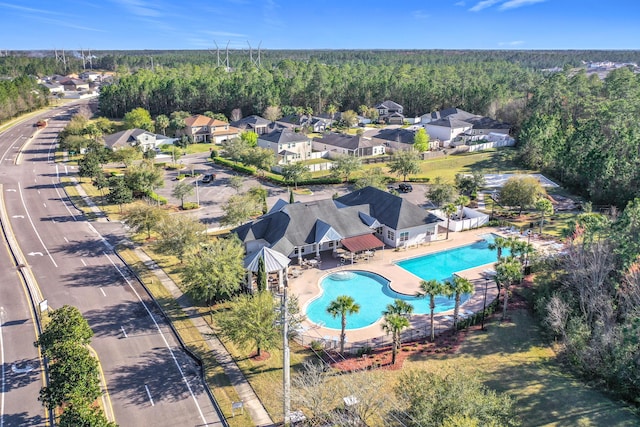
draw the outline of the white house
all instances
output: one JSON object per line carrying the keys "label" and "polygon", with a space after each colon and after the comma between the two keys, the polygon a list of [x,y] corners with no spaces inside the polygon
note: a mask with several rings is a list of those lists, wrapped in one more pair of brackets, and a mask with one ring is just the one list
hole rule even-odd
{"label": "white house", "polygon": [[259,147],[273,150],[277,157],[277,164],[281,165],[293,163],[311,158],[312,148],[312,144],[311,139],[307,137],[304,133],[298,133],[288,129],[278,129],[266,134],[259,135],[257,143]]}

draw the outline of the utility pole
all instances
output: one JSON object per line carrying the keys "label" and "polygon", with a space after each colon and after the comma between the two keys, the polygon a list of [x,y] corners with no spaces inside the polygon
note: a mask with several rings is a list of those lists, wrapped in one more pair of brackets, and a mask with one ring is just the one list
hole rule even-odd
{"label": "utility pole", "polygon": [[290,425],[290,352],[288,334],[288,279],[285,270],[284,279],[284,287],[281,310],[282,318],[283,340],[283,402],[284,424],[286,426]]}

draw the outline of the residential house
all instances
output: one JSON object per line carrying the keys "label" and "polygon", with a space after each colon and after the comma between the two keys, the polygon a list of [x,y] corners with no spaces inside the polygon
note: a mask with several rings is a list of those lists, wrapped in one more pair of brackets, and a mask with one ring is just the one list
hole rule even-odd
{"label": "residential house", "polygon": [[153,150],[165,144],[173,144],[176,138],[171,138],[153,133],[142,129],[128,129],[116,133],[104,136],[104,140],[105,146],[113,151],[126,147],[139,147],[142,151]]}
{"label": "residential house", "polygon": [[386,149],[387,152],[404,151],[412,149],[415,137],[415,130],[411,129],[396,128],[394,129],[382,129],[371,137],[374,144],[383,145]]}
{"label": "residential house", "polygon": [[282,129],[282,126],[256,115],[252,115],[241,119],[237,121],[231,122],[231,126],[235,127],[243,131],[250,131],[260,135],[268,133],[276,129]]}
{"label": "residential house", "polygon": [[379,122],[384,122],[390,124],[403,124],[405,119],[403,112],[403,106],[393,101],[387,100],[379,104],[374,107],[378,111],[379,117]]}
{"label": "residential house", "polygon": [[42,83],[42,85],[49,89],[50,94],[53,95],[64,93],[64,88],[61,84],[54,82],[50,82],[52,83]]}
{"label": "residential house", "polygon": [[360,157],[371,156],[385,154],[385,148],[384,144],[378,142],[374,142],[370,139],[365,137],[335,133],[327,133],[319,137],[314,138],[312,142],[312,147],[314,151],[327,151],[330,157],[335,157],[339,155],[346,155]]}
{"label": "residential house", "polygon": [[312,151],[312,144],[310,138],[303,133],[295,132],[289,129],[278,129],[266,134],[259,135],[257,143],[259,147],[270,149],[277,155],[277,164],[282,165],[296,162],[310,158]]}
{"label": "residential house", "polygon": [[383,248],[385,244],[394,247],[424,243],[436,239],[437,227],[441,220],[417,206],[399,197],[373,187],[367,187],[334,200],[326,199],[310,202],[289,204],[280,200],[268,214],[233,230],[244,244],[247,254],[255,253],[266,247],[301,262],[303,257],[310,256],[320,257],[321,252],[336,251],[340,246],[354,252]]}
{"label": "residential house", "polygon": [[177,136],[188,135],[195,143],[209,143],[220,144],[225,141],[233,138],[239,136],[240,132],[238,128],[232,126],[228,123],[202,115],[195,115],[185,119],[185,127],[177,132]]}
{"label": "residential house", "polygon": [[329,120],[327,119],[305,115],[298,115],[294,114],[292,115],[286,116],[276,121],[277,125],[294,130],[301,130],[306,129],[312,132],[320,133],[326,131],[329,125]]}
{"label": "residential house", "polygon": [[457,144],[454,143],[464,144],[470,141],[478,139],[491,133],[508,135],[510,130],[510,125],[490,118],[473,114],[457,108],[450,108],[426,114],[420,117],[421,121],[425,128],[431,139],[440,139],[445,147]]}
{"label": "residential house", "polygon": [[62,85],[65,91],[81,91],[90,89],[89,83],[79,79],[70,78],[66,78],[58,81],[58,83]]}

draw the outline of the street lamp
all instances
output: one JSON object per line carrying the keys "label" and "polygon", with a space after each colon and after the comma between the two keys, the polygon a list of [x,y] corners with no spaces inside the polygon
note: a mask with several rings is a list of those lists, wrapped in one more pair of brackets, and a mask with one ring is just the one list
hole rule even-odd
{"label": "street lamp", "polygon": [[487,294],[488,282],[489,280],[487,276],[484,277],[485,281],[485,286],[484,293],[483,306],[482,317],[481,326],[481,330],[484,331],[486,330],[484,326],[486,307],[486,302]]}

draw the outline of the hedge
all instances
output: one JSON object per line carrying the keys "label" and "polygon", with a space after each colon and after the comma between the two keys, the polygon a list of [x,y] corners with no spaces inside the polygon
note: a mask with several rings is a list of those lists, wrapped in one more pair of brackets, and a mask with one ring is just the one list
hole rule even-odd
{"label": "hedge", "polygon": [[166,205],[168,201],[167,200],[165,197],[161,196],[154,192],[150,192],[148,195],[149,198],[157,202],[159,202],[160,205]]}

